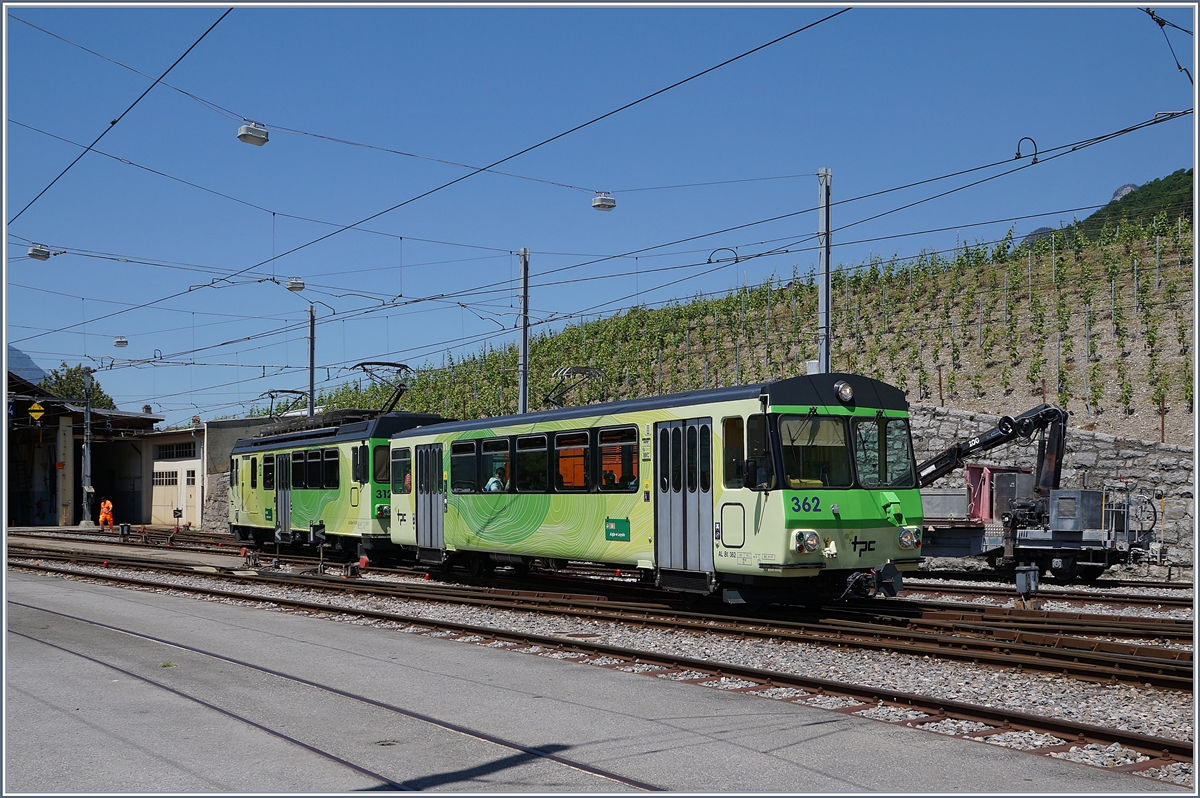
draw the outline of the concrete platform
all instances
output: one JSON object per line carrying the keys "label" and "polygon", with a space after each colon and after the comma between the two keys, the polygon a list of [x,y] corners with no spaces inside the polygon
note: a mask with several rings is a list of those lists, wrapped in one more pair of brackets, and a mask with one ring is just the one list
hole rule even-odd
{"label": "concrete platform", "polygon": [[169,547],[131,546],[117,542],[44,538],[27,539],[6,539],[8,552],[14,556],[22,556],[22,550],[32,548],[75,553],[85,553],[103,556],[115,556],[119,555],[155,561],[182,564],[207,565],[228,568],[240,568],[246,560],[239,553],[239,547],[231,546],[228,554],[178,550]]}
{"label": "concrete platform", "polygon": [[[417,789],[466,792],[609,793],[638,789],[605,773],[675,792],[860,793],[1061,793],[1192,792],[1163,783],[827,711],[537,656],[258,609],[8,572],[5,792],[299,792],[325,794],[367,790]],[[535,755],[531,750],[549,752],[598,773]],[[337,689],[343,694],[296,682],[295,677]]]}

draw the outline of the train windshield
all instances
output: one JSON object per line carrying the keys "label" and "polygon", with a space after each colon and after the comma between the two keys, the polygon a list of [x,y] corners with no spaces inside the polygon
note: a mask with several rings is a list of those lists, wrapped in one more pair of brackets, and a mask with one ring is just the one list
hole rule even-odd
{"label": "train windshield", "polygon": [[852,422],[857,469],[861,485],[866,488],[915,488],[915,469],[907,419],[880,418],[857,419]]}
{"label": "train windshield", "polygon": [[792,489],[826,487],[849,487],[854,484],[846,422],[841,418],[813,416],[782,415],[779,426],[783,464],[787,487]]}

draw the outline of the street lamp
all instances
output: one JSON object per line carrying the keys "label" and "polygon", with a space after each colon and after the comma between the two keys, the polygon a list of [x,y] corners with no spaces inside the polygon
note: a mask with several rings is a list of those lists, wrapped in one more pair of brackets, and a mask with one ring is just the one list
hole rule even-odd
{"label": "street lamp", "polygon": [[115,336],[113,343],[114,347],[121,348],[127,347],[128,343],[126,336]]}
{"label": "street lamp", "polygon": [[251,120],[248,125],[243,125],[238,128],[237,138],[242,142],[256,146],[261,146],[268,142],[268,131],[258,126],[259,125]]}
{"label": "street lamp", "polygon": [[615,199],[611,197],[605,192],[600,192],[598,196],[594,197],[592,201],[592,208],[603,211],[610,211],[615,207],[616,203]]}

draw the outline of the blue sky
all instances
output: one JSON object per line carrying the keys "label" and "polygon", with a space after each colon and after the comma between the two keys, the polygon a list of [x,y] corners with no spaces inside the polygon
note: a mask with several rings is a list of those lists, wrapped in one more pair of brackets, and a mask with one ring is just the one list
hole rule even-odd
{"label": "blue sky", "polygon": [[[307,389],[307,312],[315,304],[319,388],[354,377],[346,368],[366,359],[426,364],[516,340],[518,249],[531,249],[531,308],[540,331],[643,304],[652,305],[813,269],[818,168],[830,168],[835,203],[990,163],[991,169],[834,206],[834,263],[854,265],[875,254],[905,256],[1069,221],[1108,201],[1121,184],[1146,182],[1194,164],[1195,120],[1189,114],[900,211],[899,207],[1016,167],[1017,141],[1030,136],[1042,153],[1194,106],[1195,91],[1170,54],[1194,75],[1194,36],[1158,25],[1137,7],[859,7],[496,167],[471,177],[316,243],[310,242],[429,191],[486,166],[836,12],[841,6],[749,8],[235,8],[175,68],[27,210],[21,211],[221,16],[224,7],[82,8],[8,4],[6,9],[5,337],[48,370],[61,362],[90,364],[122,410],[150,405],[171,423],[241,414],[268,389]],[[244,118],[264,123],[271,141],[255,148],[234,137]],[[1193,7],[1154,6],[1161,18],[1194,31]],[[607,214],[590,207],[596,191],[608,191],[618,204]],[[60,253],[41,263],[25,255],[34,241]],[[308,284],[302,295],[282,287],[294,275]],[[785,218],[714,235],[705,234],[777,217]],[[787,253],[740,260],[785,245]]]}

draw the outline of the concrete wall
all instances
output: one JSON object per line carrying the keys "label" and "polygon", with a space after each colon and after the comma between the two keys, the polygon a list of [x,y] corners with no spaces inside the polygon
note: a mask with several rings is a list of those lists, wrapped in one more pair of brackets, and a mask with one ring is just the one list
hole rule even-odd
{"label": "concrete wall", "polygon": [[[1142,492],[1151,493],[1161,489],[1165,494],[1165,522],[1163,518],[1163,501],[1156,502],[1160,517],[1156,530],[1168,548],[1166,556],[1174,564],[1190,568],[1194,562],[1195,524],[1194,479],[1194,448],[1117,438],[1110,435],[1074,429],[1068,426],[1061,484],[1065,488],[1082,488],[1100,489],[1125,479]],[[911,422],[916,458],[919,463],[939,453],[958,441],[972,437],[997,425],[998,416],[914,404],[911,408]],[[1036,438],[1030,443],[1009,442],[968,461],[979,463],[1025,467],[1036,467],[1037,449]],[[934,487],[963,487],[965,473],[960,469],[944,477]]]}

